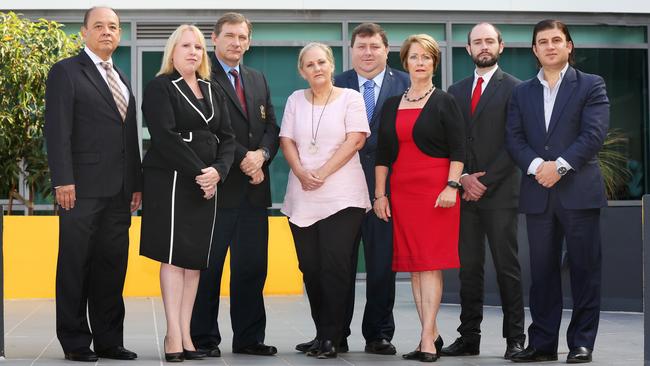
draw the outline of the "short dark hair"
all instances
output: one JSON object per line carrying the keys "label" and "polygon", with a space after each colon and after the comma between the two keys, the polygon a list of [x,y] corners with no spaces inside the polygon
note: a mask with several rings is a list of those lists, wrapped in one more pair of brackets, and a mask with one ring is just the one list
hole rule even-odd
{"label": "short dark hair", "polygon": [[236,24],[245,23],[248,29],[249,38],[252,34],[253,29],[252,24],[249,19],[248,19],[243,15],[239,13],[233,12],[229,12],[222,15],[217,21],[214,26],[213,30],[214,34],[218,36],[220,33],[224,24]]}
{"label": "short dark hair", "polygon": [[472,32],[477,26],[482,25],[488,25],[492,27],[497,34],[497,39],[499,44],[503,43],[502,34],[501,32],[494,24],[486,22],[482,22],[473,26],[469,31],[467,35],[467,44],[470,45],[471,41],[471,34]]}
{"label": "short dark hair", "polygon": [[351,42],[350,46],[353,47],[357,36],[367,37],[371,37],[375,35],[375,34],[379,34],[385,47],[389,46],[387,37],[385,32],[383,28],[379,25],[375,23],[362,23],[355,27],[352,32],[351,38]]}
{"label": "short dark hair", "polygon": [[94,10],[99,9],[108,9],[115,13],[115,14],[118,18],[118,25],[120,21],[120,19],[119,14],[113,8],[105,6],[96,6],[89,8],[84,14],[83,22],[83,26],[87,28],[88,26],[88,21],[91,14]]}
{"label": "short dark hair", "polygon": [[[558,20],[551,19],[547,19],[539,22],[534,26],[532,40],[532,46],[536,46],[536,37],[539,32],[551,29],[557,29],[561,31],[564,35],[567,42],[572,42],[573,48],[569,56],[569,64],[573,66],[575,63],[575,45],[572,40],[569,30],[566,24]],[[542,66],[537,59],[537,61],[538,68]]]}

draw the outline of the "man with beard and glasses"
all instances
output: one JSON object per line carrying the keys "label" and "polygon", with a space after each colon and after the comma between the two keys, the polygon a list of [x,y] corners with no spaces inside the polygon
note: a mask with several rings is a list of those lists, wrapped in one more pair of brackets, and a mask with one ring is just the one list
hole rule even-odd
{"label": "man with beard and glasses", "polygon": [[474,74],[454,84],[447,91],[455,97],[462,111],[466,125],[466,156],[464,172],[460,180],[464,191],[462,196],[459,245],[460,269],[461,324],[457,329],[461,336],[449,346],[442,349],[442,354],[448,356],[478,355],[481,335],[480,326],[483,315],[485,243],[487,237],[497,276],[504,316],[503,323],[503,336],[508,341],[504,357],[508,359],[514,354],[522,350],[525,339],[524,330],[524,316],[520,266],[518,260],[517,225],[517,211],[520,176],[517,168],[506,151],[504,143],[508,104],[513,89],[520,81],[499,68],[497,61],[504,48],[501,34],[496,27],[488,23],[479,23],[470,30],[466,49],[476,66]]}

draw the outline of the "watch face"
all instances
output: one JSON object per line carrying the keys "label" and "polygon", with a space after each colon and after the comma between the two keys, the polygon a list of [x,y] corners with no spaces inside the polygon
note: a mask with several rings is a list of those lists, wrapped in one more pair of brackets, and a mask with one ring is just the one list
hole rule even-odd
{"label": "watch face", "polygon": [[557,170],[558,174],[562,176],[566,174],[567,173],[567,169],[564,167],[559,167]]}

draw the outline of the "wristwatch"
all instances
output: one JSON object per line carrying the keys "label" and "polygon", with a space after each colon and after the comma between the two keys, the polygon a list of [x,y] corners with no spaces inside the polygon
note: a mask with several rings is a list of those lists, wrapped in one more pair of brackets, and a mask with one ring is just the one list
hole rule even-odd
{"label": "wristwatch", "polygon": [[262,152],[264,160],[267,161],[270,159],[270,154],[268,149],[264,147],[261,147]]}
{"label": "wristwatch", "polygon": [[563,166],[559,166],[558,168],[557,166],[557,172],[560,176],[564,176],[568,171],[568,169],[567,168]]}
{"label": "wristwatch", "polygon": [[458,182],[450,180],[450,181],[447,182],[447,186],[457,189],[461,189],[462,187],[462,185]]}

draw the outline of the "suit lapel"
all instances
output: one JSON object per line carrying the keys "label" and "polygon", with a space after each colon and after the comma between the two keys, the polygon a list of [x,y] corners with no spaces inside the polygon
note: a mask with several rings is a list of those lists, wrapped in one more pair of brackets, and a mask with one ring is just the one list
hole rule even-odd
{"label": "suit lapel", "polygon": [[[214,63],[212,75],[213,80],[218,83],[225,92],[225,93],[231,101],[237,108],[242,115],[247,118],[244,113],[241,105],[235,91],[233,86],[220,63],[217,61]],[[240,66],[240,70],[242,69]],[[246,96],[246,90],[245,93]]]}
{"label": "suit lapel", "polygon": [[550,120],[547,137],[550,136],[558,122],[566,105],[573,95],[573,92],[576,86],[576,72],[572,67],[568,67],[558,90]]}
{"label": "suit lapel", "polygon": [[120,114],[112,94],[106,82],[100,73],[97,69],[97,67],[83,49],[80,53],[80,63],[82,64],[82,68],[83,72],[86,76],[116,113],[121,122],[122,118]]}
{"label": "suit lapel", "polygon": [[481,96],[477,105],[475,111],[472,116],[472,123],[476,120],[490,100],[494,95],[500,86],[503,78],[503,72],[498,68],[492,76]]}
{"label": "suit lapel", "polygon": [[473,77],[470,77],[465,79],[459,86],[461,96],[457,100],[457,102],[462,111],[468,132],[471,127],[472,116],[470,115],[471,103],[471,95],[472,91]]}
{"label": "suit lapel", "polygon": [[[379,116],[379,110],[378,106],[383,106],[384,103],[389,96],[393,95],[392,90],[394,87],[394,75],[392,70],[387,66],[385,71],[384,76],[377,101],[374,108],[372,117],[370,122],[371,126],[378,122]],[[358,87],[358,79],[357,81],[357,89]]]}
{"label": "suit lapel", "polygon": [[[171,81],[174,86],[179,92],[181,94],[181,98],[187,103],[188,103],[189,107],[198,113],[207,124],[212,118],[212,110],[208,111],[207,115],[204,114],[199,107],[199,103],[198,99],[194,94],[194,93],[184,79],[176,72],[170,75]],[[207,103],[206,104],[210,109],[211,100],[210,96],[210,92],[205,86],[206,82],[200,81],[198,83],[204,97]]]}

